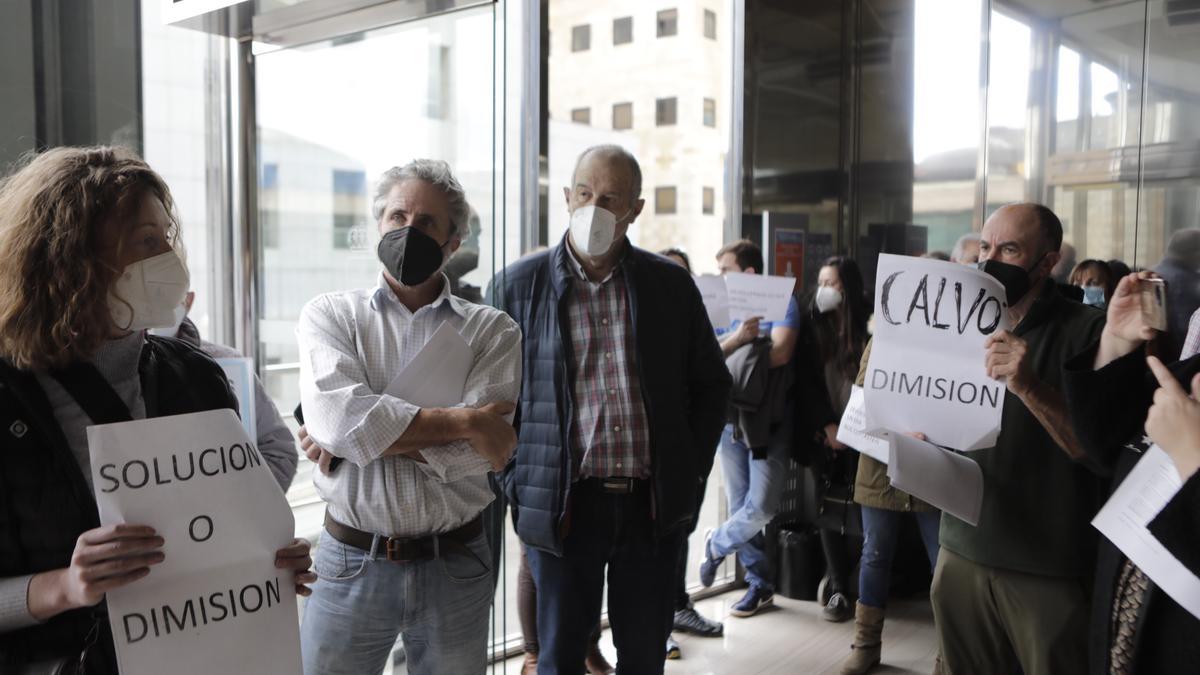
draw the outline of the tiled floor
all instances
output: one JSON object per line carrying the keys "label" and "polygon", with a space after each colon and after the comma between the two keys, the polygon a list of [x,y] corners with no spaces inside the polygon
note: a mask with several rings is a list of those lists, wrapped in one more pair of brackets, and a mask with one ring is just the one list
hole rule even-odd
{"label": "tiled floor", "polygon": [[[666,673],[682,675],[836,675],[852,641],[853,621],[835,625],[820,619],[820,608],[816,603],[796,601],[776,597],[776,608],[747,619],[728,617],[728,609],[744,591],[738,590],[697,603],[698,609],[708,617],[724,617],[726,628],[724,638],[703,638],[679,636],[683,659],[667,662]],[[883,665],[871,672],[889,675],[931,673],[936,649],[931,610],[927,602],[905,601],[894,603],[890,609],[884,632]],[[521,658],[513,658],[488,673],[519,675]],[[601,642],[606,655],[615,663],[615,655],[610,632],[606,631]]]}

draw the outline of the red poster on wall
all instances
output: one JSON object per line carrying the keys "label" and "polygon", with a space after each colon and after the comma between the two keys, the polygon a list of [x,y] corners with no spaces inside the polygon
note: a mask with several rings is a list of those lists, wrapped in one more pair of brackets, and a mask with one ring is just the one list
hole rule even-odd
{"label": "red poster on wall", "polygon": [[805,251],[805,231],[801,229],[777,229],[775,233],[775,244],[773,254],[773,271],[774,275],[803,279],[804,275]]}

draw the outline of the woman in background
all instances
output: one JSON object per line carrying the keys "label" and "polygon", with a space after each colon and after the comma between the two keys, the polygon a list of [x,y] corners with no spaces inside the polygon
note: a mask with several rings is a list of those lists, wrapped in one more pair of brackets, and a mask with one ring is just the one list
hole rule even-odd
{"label": "woman in background", "polygon": [[[120,148],[55,148],[33,158],[0,184],[0,349],[0,427],[7,432],[0,439],[0,672],[57,672],[63,666],[91,674],[117,672],[112,636],[103,600],[108,591],[139,582],[164,560],[163,540],[151,527],[128,523],[100,526],[94,492],[86,427],[94,424],[238,407],[222,370],[201,352],[178,340],[147,335],[145,329],[172,325],[189,278],[179,251],[180,235],[169,190],[160,177],[130,151]],[[276,567],[294,570],[297,594],[306,595],[312,581],[308,542],[296,540],[276,553]]]}
{"label": "woman in background", "polygon": [[1083,303],[1102,309],[1106,307],[1115,289],[1117,279],[1110,265],[1104,261],[1096,259],[1087,259],[1078,263],[1071,272],[1069,279],[1070,284],[1083,289]]}

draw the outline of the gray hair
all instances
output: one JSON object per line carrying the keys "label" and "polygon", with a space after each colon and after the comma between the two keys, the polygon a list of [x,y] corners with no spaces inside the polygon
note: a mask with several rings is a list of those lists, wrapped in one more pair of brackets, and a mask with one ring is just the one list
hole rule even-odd
{"label": "gray hair", "polygon": [[635,202],[641,197],[642,185],[642,174],[638,160],[627,150],[623,147],[615,144],[603,144],[590,147],[579,155],[572,176],[572,189],[574,185],[574,180],[580,166],[585,158],[594,153],[598,153],[608,157],[616,157],[626,162],[630,169],[632,177],[632,194],[631,203]]}
{"label": "gray hair", "polygon": [[963,235],[959,238],[954,246],[950,255],[950,260],[954,262],[961,262],[967,244],[974,243],[977,245],[981,242],[981,237],[980,233],[972,232]]}
{"label": "gray hair", "polygon": [[423,181],[440,189],[447,197],[449,204],[449,214],[452,236],[460,236],[469,231],[469,221],[472,210],[466,199],[465,192],[459,182],[454,176],[448,163],[442,160],[426,159],[416,159],[401,167],[394,167],[385,171],[378,182],[372,206],[372,212],[376,223],[382,218],[386,206],[387,198],[394,186],[406,180],[414,179]]}

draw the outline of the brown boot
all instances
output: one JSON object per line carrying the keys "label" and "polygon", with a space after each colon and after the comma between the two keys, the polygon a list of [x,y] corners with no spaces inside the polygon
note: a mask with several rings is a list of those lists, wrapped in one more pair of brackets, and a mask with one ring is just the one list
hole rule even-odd
{"label": "brown boot", "polygon": [[537,652],[525,651],[523,664],[521,670],[521,675],[537,675],[538,656]]}
{"label": "brown boot", "polygon": [[615,669],[609,663],[604,656],[600,648],[598,643],[593,643],[589,649],[585,661],[586,672],[590,675],[610,675],[615,673]]}
{"label": "brown boot", "polygon": [[884,620],[884,609],[867,606],[860,602],[856,604],[855,621],[855,636],[851,654],[843,661],[840,675],[863,675],[881,662],[881,637]]}

